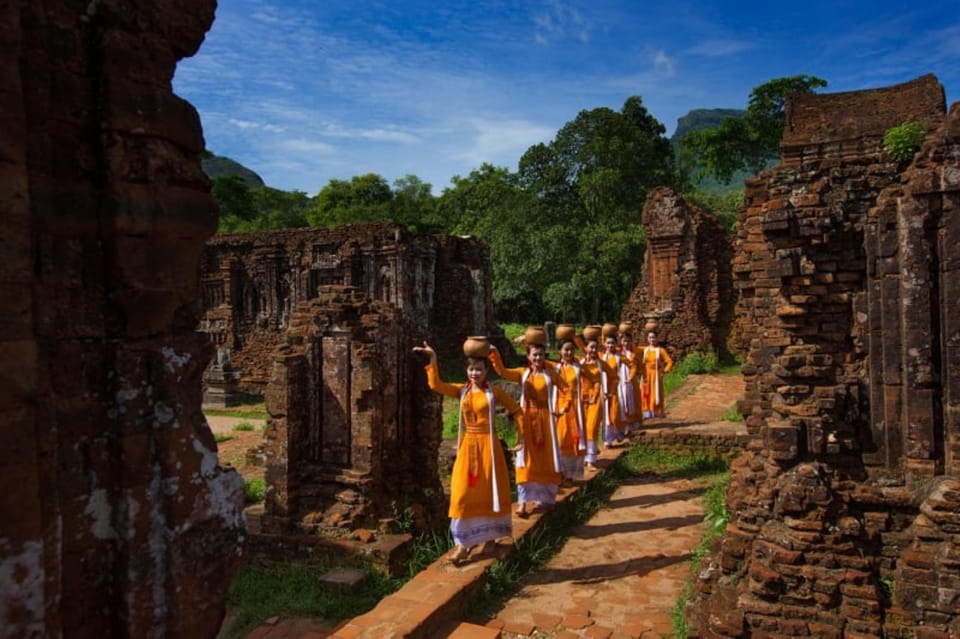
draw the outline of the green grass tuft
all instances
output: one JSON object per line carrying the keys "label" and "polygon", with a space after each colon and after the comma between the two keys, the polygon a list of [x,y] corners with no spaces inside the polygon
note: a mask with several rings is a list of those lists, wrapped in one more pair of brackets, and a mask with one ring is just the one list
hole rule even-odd
{"label": "green grass tuft", "polygon": [[257,430],[257,427],[252,424],[252,423],[244,421],[237,424],[233,427],[233,431],[250,432]]}
{"label": "green grass tuft", "polygon": [[261,478],[251,479],[245,480],[245,500],[247,504],[252,504],[264,502],[265,497],[265,480]]}
{"label": "green grass tuft", "polygon": [[214,438],[217,443],[222,443],[236,438],[234,437],[236,436],[225,433],[214,433]]}

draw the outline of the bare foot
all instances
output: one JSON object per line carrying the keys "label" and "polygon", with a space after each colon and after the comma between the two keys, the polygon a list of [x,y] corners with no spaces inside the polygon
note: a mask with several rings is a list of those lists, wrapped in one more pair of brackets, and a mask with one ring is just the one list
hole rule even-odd
{"label": "bare foot", "polygon": [[458,566],[465,562],[469,555],[470,549],[461,545],[457,545],[454,550],[448,557],[451,563]]}

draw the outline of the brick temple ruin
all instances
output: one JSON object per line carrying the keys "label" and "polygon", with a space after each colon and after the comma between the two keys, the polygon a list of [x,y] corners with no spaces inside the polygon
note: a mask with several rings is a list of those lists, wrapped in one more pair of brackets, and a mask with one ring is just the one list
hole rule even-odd
{"label": "brick temple ruin", "polygon": [[[788,103],[779,165],[746,182],[745,205],[738,222],[734,276],[738,292],[737,331],[749,356],[744,366],[746,397],[740,406],[756,444],[734,463],[727,499],[732,520],[721,543],[703,565],[691,608],[703,637],[960,637],[960,274],[955,250],[960,243],[960,103],[945,116],[944,91],[932,75],[908,83],[878,90],[793,97]],[[929,125],[924,144],[908,167],[884,154],[882,140],[885,130],[912,119]]]}
{"label": "brick temple ruin", "polygon": [[437,525],[445,514],[445,501],[437,466],[441,433],[441,400],[427,388],[422,360],[410,355],[410,349],[428,339],[442,356],[458,358],[464,336],[494,331],[488,248],[473,238],[410,234],[400,225],[382,223],[344,226],[333,229],[303,229],[217,236],[208,243],[202,262],[204,318],[200,326],[218,348],[218,357],[204,376],[206,404],[230,404],[233,397],[264,396],[270,418],[264,440],[267,492],[261,532],[269,534],[306,533],[337,537],[359,528],[379,528],[382,521],[405,515],[419,530]]}
{"label": "brick temple ruin", "polygon": [[0,637],[210,637],[216,634],[224,613],[226,591],[240,560],[244,533],[242,480],[233,470],[219,468],[214,438],[201,412],[201,377],[214,349],[198,331],[199,259],[217,224],[216,206],[199,162],[204,145],[199,119],[193,107],[173,94],[171,83],[177,61],[196,52],[214,18],[213,0],[140,2],[134,11],[121,2],[17,1],[5,3],[0,15],[2,66],[0,169],[0,265],[1,275],[0,402],[5,416],[0,461],[3,496],[0,500]]}
{"label": "brick temple ruin", "polygon": [[620,320],[632,322],[636,344],[645,344],[645,328],[655,329],[660,340],[677,359],[687,353],[713,351],[725,355],[728,351],[728,341],[732,327],[735,301],[731,267],[733,250],[729,235],[716,217],[703,211],[695,204],[688,202],[669,187],[659,187],[649,193],[642,212],[642,220],[647,242],[640,280],[623,309]]}
{"label": "brick temple ruin", "polygon": [[[7,417],[0,475],[13,488],[0,503],[0,631],[17,636],[207,637],[216,633],[224,613],[226,590],[243,554],[242,480],[218,465],[213,437],[201,413],[201,378],[217,347],[202,332],[200,263],[217,218],[199,159],[204,144],[196,111],[171,92],[176,61],[195,52],[214,17],[214,1],[141,3],[134,14],[116,2],[10,2],[0,20],[4,61],[2,181],[3,319],[0,395]],[[960,242],[960,105],[945,113],[943,90],[933,77],[874,91],[797,97],[790,102],[780,165],[748,181],[732,272],[739,299],[735,333],[747,353],[744,412],[756,442],[734,465],[728,497],[732,520],[722,541],[705,562],[690,609],[703,637],[960,636],[960,394],[957,247]],[[250,296],[253,322],[279,322],[268,375],[258,378],[275,413],[272,437],[316,476],[375,482],[393,466],[372,469],[388,447],[416,436],[422,415],[406,415],[385,396],[421,382],[415,361],[395,368],[410,338],[426,329],[388,298],[367,295],[356,280],[327,282],[317,275],[317,297],[286,305],[269,291]],[[306,494],[305,479],[275,468],[279,519],[299,526],[308,507],[335,526],[321,489]],[[883,131],[911,118],[931,126],[921,149],[908,167],[890,160],[880,148]],[[205,330],[222,341],[218,361],[243,386],[244,343],[227,345],[242,329]],[[341,387],[324,387],[317,368],[347,366]],[[320,414],[336,426],[326,434],[303,430]],[[463,300],[463,272],[444,289]],[[387,428],[374,434],[373,420],[384,418]],[[337,499],[357,500],[345,486]]]}

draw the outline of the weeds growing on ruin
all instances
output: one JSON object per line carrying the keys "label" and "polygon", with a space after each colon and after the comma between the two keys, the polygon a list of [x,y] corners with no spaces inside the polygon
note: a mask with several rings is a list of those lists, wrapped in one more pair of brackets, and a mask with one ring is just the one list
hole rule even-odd
{"label": "weeds growing on ruin", "polygon": [[225,433],[214,433],[214,438],[217,443],[222,443],[236,438],[234,437],[236,436]]}

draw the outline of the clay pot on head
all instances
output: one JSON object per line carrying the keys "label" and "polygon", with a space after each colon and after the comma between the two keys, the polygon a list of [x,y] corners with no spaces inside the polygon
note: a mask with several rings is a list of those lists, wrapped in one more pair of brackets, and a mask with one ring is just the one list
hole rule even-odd
{"label": "clay pot on head", "polygon": [[612,337],[616,337],[618,332],[618,325],[611,323],[604,323],[601,329],[603,338],[614,336]]}
{"label": "clay pot on head", "polygon": [[618,330],[620,334],[624,334],[632,332],[632,323],[628,321],[624,321],[619,324]]}
{"label": "clay pot on head", "polygon": [[463,352],[465,356],[476,358],[485,358],[489,355],[491,344],[486,336],[468,336],[463,344]]}
{"label": "clay pot on head", "polygon": [[570,324],[558,324],[556,328],[555,335],[558,342],[575,339],[576,331],[574,325]]}
{"label": "clay pot on head", "polygon": [[651,319],[646,322],[644,326],[645,333],[656,332],[660,324],[655,320]]}
{"label": "clay pot on head", "polygon": [[583,336],[586,341],[596,341],[600,339],[602,334],[602,327],[599,325],[590,325],[585,327],[583,332]]}
{"label": "clay pot on head", "polygon": [[547,341],[545,330],[541,327],[537,326],[529,326],[524,333],[524,343],[526,346],[537,345],[545,346]]}

